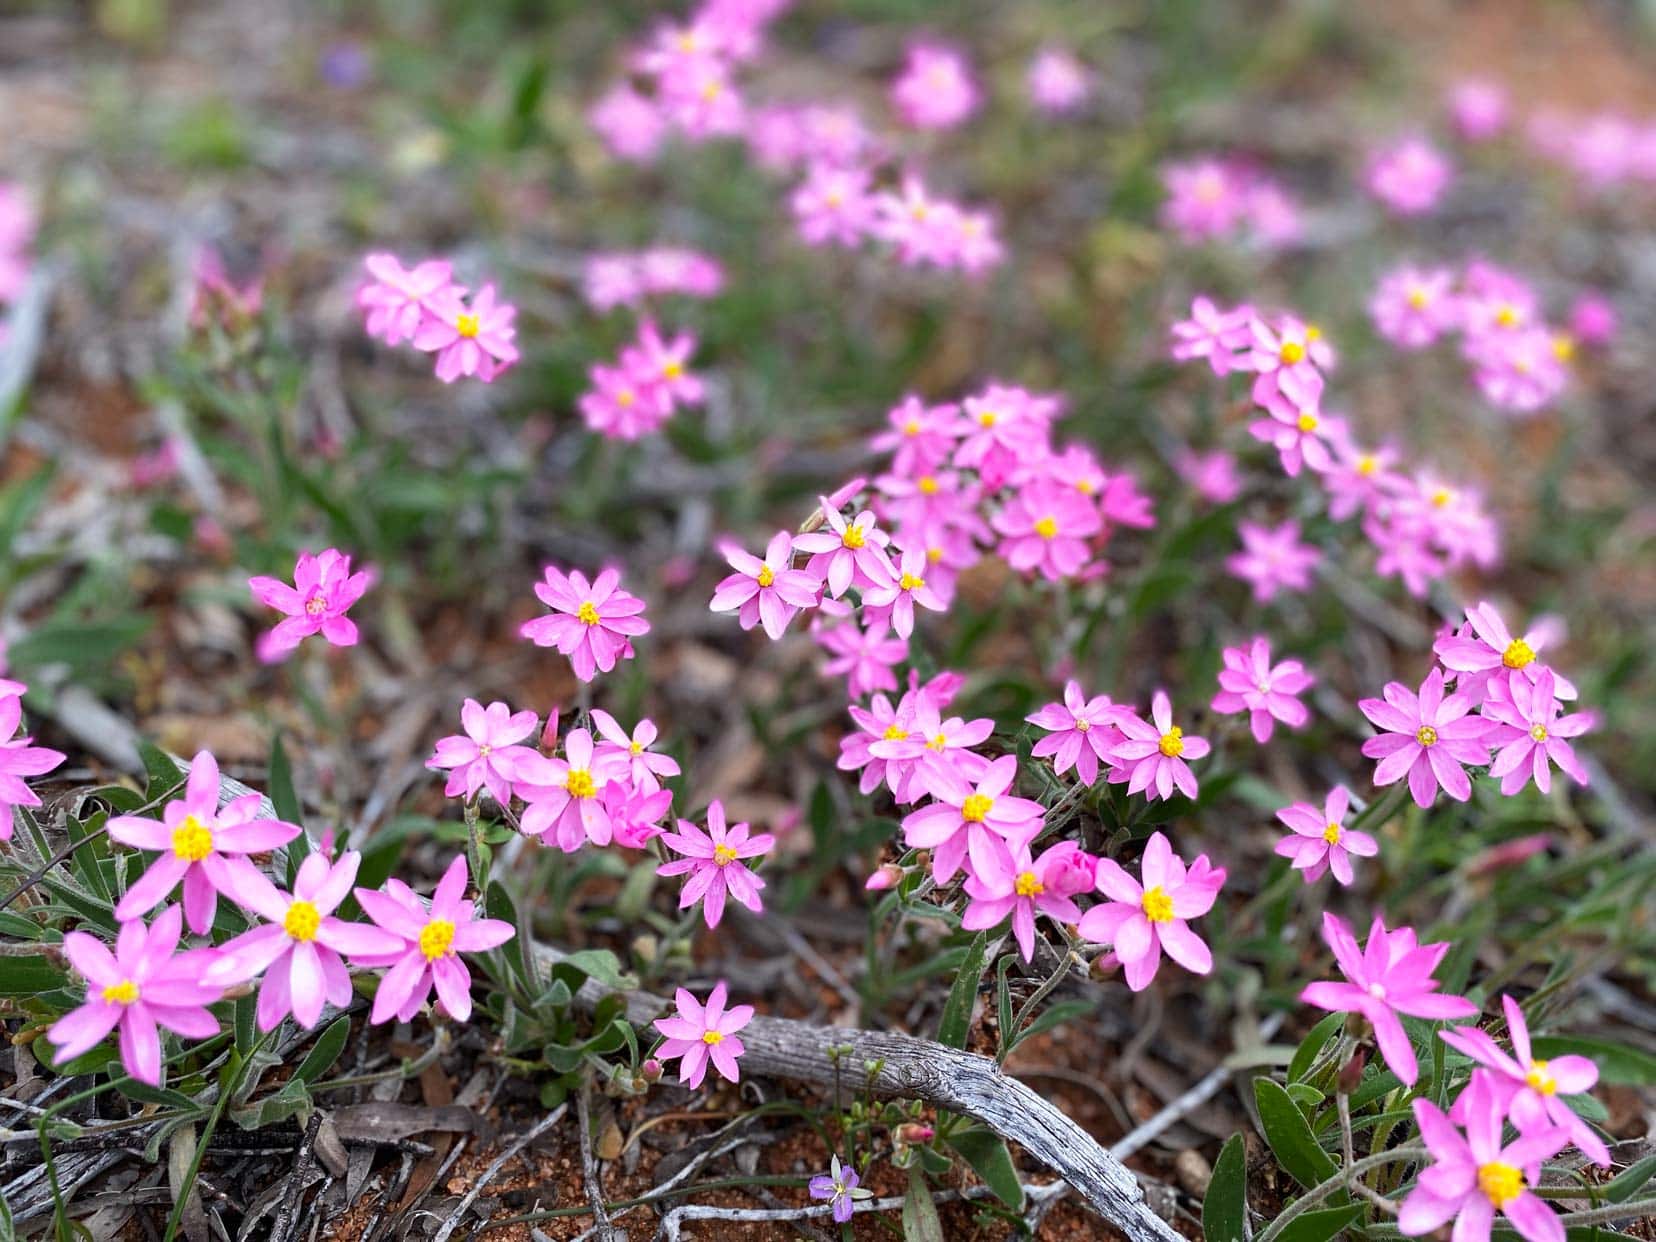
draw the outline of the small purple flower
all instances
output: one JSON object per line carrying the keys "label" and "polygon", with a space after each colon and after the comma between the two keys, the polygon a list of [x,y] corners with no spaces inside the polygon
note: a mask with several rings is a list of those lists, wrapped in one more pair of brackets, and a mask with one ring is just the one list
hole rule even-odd
{"label": "small purple flower", "polygon": [[679,988],[674,995],[678,1016],[658,1018],[653,1025],[666,1038],[656,1054],[663,1059],[680,1058],[680,1082],[691,1089],[701,1086],[710,1061],[721,1077],[732,1082],[740,1081],[739,1059],[745,1052],[744,1043],[736,1033],[747,1026],[755,1015],[753,1005],[738,1005],[726,1010],[729,986],[721,980],[711,992],[704,1007],[687,989]]}
{"label": "small purple flower", "polygon": [[837,1154],[832,1157],[829,1174],[812,1177],[808,1184],[808,1195],[815,1200],[830,1201],[832,1219],[841,1224],[850,1221],[855,1211],[855,1202],[872,1198],[873,1192],[860,1186],[860,1179],[854,1169],[842,1166]]}
{"label": "small purple flower", "polygon": [[848,521],[836,506],[821,498],[821,509],[828,529],[813,531],[793,537],[793,549],[812,553],[806,566],[807,572],[825,581],[829,597],[838,599],[854,586],[864,591],[890,582],[897,575],[886,549],[891,537],[876,526],[876,516],[872,510],[864,510]]}
{"label": "small purple flower", "polygon": [[643,794],[652,794],[661,788],[660,778],[678,775],[681,767],[674,758],[650,750],[658,738],[658,730],[653,721],[647,718],[640,721],[629,736],[612,715],[600,709],[592,709],[591,718],[604,740],[598,743],[595,753],[600,761],[624,761],[627,768],[627,779],[633,788]]}
{"label": "small purple flower", "polygon": [[1588,774],[1567,740],[1590,730],[1596,720],[1591,712],[1559,717],[1561,706],[1555,696],[1553,672],[1547,668],[1533,683],[1522,676],[1491,683],[1491,694],[1480,709],[1485,720],[1493,723],[1483,738],[1496,752],[1488,774],[1500,778],[1503,795],[1515,795],[1531,777],[1543,795],[1551,790],[1550,760],[1582,786],[1588,783]]}
{"label": "small purple flower", "polygon": [[802,609],[813,608],[820,603],[824,585],[820,578],[806,571],[791,568],[793,539],[785,530],[771,538],[763,560],[730,543],[720,548],[730,566],[738,572],[719,581],[709,606],[715,612],[737,611],[741,629],[750,630],[761,623],[770,639],[779,640],[787,626]]}

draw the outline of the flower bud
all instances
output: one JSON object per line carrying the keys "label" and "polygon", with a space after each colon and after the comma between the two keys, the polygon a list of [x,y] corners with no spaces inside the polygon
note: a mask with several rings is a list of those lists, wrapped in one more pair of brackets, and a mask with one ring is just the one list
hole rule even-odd
{"label": "flower bud", "polygon": [[887,863],[876,869],[868,878],[865,883],[865,889],[869,891],[883,891],[893,888],[903,877],[903,870],[895,864]]}
{"label": "flower bud", "polygon": [[1337,1078],[1337,1091],[1342,1094],[1352,1095],[1360,1084],[1366,1060],[1366,1051],[1359,1046],[1339,1071]]}
{"label": "flower bud", "polygon": [[641,1067],[640,1076],[646,1084],[653,1084],[660,1081],[663,1075],[663,1067],[660,1061],[652,1057],[644,1061]]}
{"label": "flower bud", "polygon": [[896,1128],[895,1137],[897,1142],[912,1145],[922,1144],[931,1141],[935,1136],[935,1129],[931,1125],[921,1122],[906,1122]]}

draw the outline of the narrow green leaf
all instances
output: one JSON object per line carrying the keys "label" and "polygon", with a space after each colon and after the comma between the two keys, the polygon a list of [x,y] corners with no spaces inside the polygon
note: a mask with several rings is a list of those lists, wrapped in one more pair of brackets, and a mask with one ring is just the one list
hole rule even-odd
{"label": "narrow green leaf", "polygon": [[1245,1237],[1246,1197],[1246,1149],[1244,1136],[1239,1133],[1230,1137],[1224,1144],[1214,1165],[1202,1209],[1203,1233],[1208,1242],[1242,1242]]}
{"label": "narrow green leaf", "polygon": [[1626,1202],[1656,1174],[1656,1155],[1648,1155],[1635,1163],[1600,1188],[1601,1192],[1607,1200],[1613,1203]]}
{"label": "narrow green leaf", "polygon": [[327,1026],[315,1041],[295,1072],[294,1076],[308,1084],[315,1082],[331,1068],[345,1048],[350,1032],[350,1020],[348,1016],[340,1016]]}
{"label": "narrow green leaf", "polygon": [[1336,1012],[1328,1015],[1316,1024],[1300,1043],[1288,1065],[1287,1078],[1290,1083],[1302,1081],[1306,1076],[1318,1057],[1346,1020],[1345,1013]]}
{"label": "narrow green leaf", "polygon": [[904,1200],[901,1218],[905,1242],[946,1242],[940,1218],[931,1193],[918,1167],[911,1167],[908,1192]]}
{"label": "narrow green leaf", "polygon": [[1023,1210],[1025,1197],[1020,1180],[1006,1144],[1000,1137],[987,1129],[974,1127],[949,1137],[948,1142],[970,1165],[985,1184],[1009,1207],[1018,1212]]}
{"label": "narrow green leaf", "polygon": [[1334,1176],[1336,1169],[1333,1159],[1317,1142],[1303,1114],[1286,1089],[1269,1078],[1258,1078],[1255,1083],[1256,1103],[1265,1139],[1285,1171],[1308,1190]]}
{"label": "narrow green leaf", "polygon": [[974,1005],[987,954],[989,932],[980,932],[972,941],[956,975],[939,1022],[938,1041],[949,1047],[964,1048],[968,1037]]}

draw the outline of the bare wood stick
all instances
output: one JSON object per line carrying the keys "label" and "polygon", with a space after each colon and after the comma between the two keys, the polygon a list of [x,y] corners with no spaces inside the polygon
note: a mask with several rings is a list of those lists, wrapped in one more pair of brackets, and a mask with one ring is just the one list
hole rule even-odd
{"label": "bare wood stick", "polygon": [[[744,1072],[827,1087],[861,1073],[874,1094],[919,1099],[977,1119],[1002,1137],[1017,1144],[1061,1176],[1108,1221],[1135,1242],[1178,1242],[1179,1235],[1148,1207],[1134,1175],[1075,1122],[1019,1080],[1003,1074],[993,1059],[898,1033],[815,1026],[792,1020],[757,1016],[742,1030]],[[629,1020],[645,1025],[670,1007],[665,999],[642,992],[626,993]],[[595,1004],[607,990],[589,979],[576,998],[585,1005]],[[565,956],[558,949],[536,944],[534,951],[548,969]]]}
{"label": "bare wood stick", "polygon": [[[663,1242],[680,1242],[682,1226],[695,1220],[717,1220],[735,1222],[793,1222],[830,1216],[832,1204],[821,1203],[799,1208],[757,1209],[728,1208],[699,1205],[686,1205],[672,1210],[662,1218],[655,1237]],[[1043,1204],[1054,1201],[1066,1190],[1066,1183],[1026,1185],[1022,1188],[1032,1203]],[[852,1210],[856,1214],[898,1211],[903,1207],[906,1198],[897,1196],[885,1199],[857,1201]],[[983,1197],[990,1192],[987,1187],[975,1186],[962,1191],[945,1191],[936,1195],[934,1201],[940,1204]]]}

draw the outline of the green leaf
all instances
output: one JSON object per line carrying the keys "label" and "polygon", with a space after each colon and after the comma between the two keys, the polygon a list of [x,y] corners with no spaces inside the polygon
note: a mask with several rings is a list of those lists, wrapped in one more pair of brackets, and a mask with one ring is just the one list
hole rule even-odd
{"label": "green leaf", "polygon": [[196,1101],[180,1092],[169,1088],[153,1086],[129,1077],[119,1077],[113,1082],[117,1091],[128,1098],[144,1104],[151,1104],[180,1109],[193,1113],[203,1111]]}
{"label": "green leaf", "polygon": [[1328,1015],[1316,1024],[1300,1043],[1289,1063],[1286,1077],[1291,1084],[1304,1079],[1321,1052],[1346,1020],[1346,1015],[1340,1011]]}
{"label": "green leaf", "polygon": [[1362,1204],[1352,1204],[1346,1206],[1305,1212],[1290,1222],[1278,1236],[1280,1242],[1326,1242],[1352,1223],[1362,1211]]}
{"label": "green leaf", "polygon": [[1002,1202],[1015,1211],[1022,1212],[1024,1205],[1024,1194],[1020,1180],[1006,1144],[1000,1137],[987,1129],[973,1127],[949,1137],[947,1141],[971,1166],[980,1178]]}
{"label": "green leaf", "polygon": [[66,979],[64,972],[52,964],[45,956],[37,955],[0,956],[0,997],[28,997],[63,986]]}
{"label": "green leaf", "polygon": [[956,975],[939,1022],[938,1040],[947,1047],[964,1048],[968,1037],[973,1009],[987,954],[989,932],[979,932],[971,943]]}
{"label": "green leaf", "polygon": [[1656,1084],[1656,1056],[1637,1048],[1598,1038],[1574,1036],[1531,1036],[1533,1056],[1543,1059],[1569,1054],[1585,1055],[1598,1064],[1600,1081],[1609,1084],[1641,1087]]}
{"label": "green leaf", "polygon": [[1224,1144],[1214,1165],[1202,1209],[1203,1235],[1209,1242],[1243,1242],[1245,1235],[1246,1201],[1246,1149],[1244,1136],[1239,1133],[1230,1137]]}
{"label": "green leaf", "polygon": [[1639,1160],[1601,1187],[1601,1192],[1607,1200],[1613,1203],[1627,1202],[1656,1172],[1656,1153]]}
{"label": "green leaf", "polygon": [[301,824],[303,812],[293,784],[292,768],[279,734],[273,734],[269,761],[268,794],[278,819],[294,824]]}
{"label": "green leaf", "polygon": [[615,990],[627,990],[638,987],[637,977],[624,971],[616,954],[606,949],[587,949],[568,953],[563,962],[574,966],[587,976]]}
{"label": "green leaf", "polygon": [[314,1043],[296,1070],[294,1076],[308,1084],[316,1082],[337,1060],[346,1045],[350,1031],[350,1020],[348,1016],[341,1016],[328,1025]]}
{"label": "green leaf", "polygon": [[1334,1161],[1319,1145],[1298,1106],[1283,1086],[1268,1078],[1260,1078],[1255,1080],[1255,1099],[1265,1139],[1285,1171],[1308,1190],[1333,1177],[1336,1170]]}
{"label": "green leaf", "polygon": [[911,1167],[908,1192],[905,1197],[901,1217],[905,1242],[947,1242],[941,1222],[931,1193],[918,1167]]}

